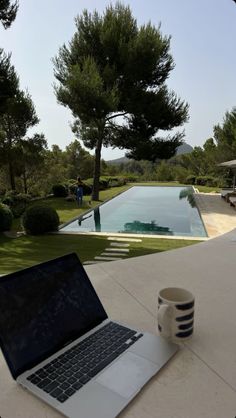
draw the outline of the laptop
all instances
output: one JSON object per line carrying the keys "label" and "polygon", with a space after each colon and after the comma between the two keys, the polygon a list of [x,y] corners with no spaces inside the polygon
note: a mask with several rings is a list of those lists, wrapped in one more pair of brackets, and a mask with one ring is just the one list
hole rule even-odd
{"label": "laptop", "polygon": [[129,402],[134,398],[148,380],[158,372],[177,351],[178,347],[157,336],[139,330],[109,319],[76,253],[72,253],[7,275],[0,278],[0,346],[11,373],[16,382],[67,417],[74,418],[107,418],[116,417]]}

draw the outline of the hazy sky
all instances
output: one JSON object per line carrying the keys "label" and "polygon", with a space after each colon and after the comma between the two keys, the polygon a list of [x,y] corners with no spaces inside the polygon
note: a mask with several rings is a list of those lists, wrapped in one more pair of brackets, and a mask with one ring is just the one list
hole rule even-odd
{"label": "hazy sky", "polygon": [[[190,105],[190,118],[188,123],[184,125],[186,136],[184,140],[192,146],[201,145],[212,135],[214,125],[222,122],[225,112],[236,105],[236,55],[235,51],[236,31],[236,4],[231,0],[131,0],[122,2],[129,5],[139,25],[150,21],[157,26],[161,21],[161,28],[163,35],[172,35],[171,51],[176,65],[170,76],[167,85]],[[19,0],[20,7],[15,21],[10,29],[6,30],[0,27],[0,46],[7,52],[12,52],[12,61],[20,78],[20,84],[22,89],[28,88],[34,102],[40,122],[35,131],[44,133],[49,145],[58,144],[63,150],[74,138],[68,123],[73,119],[70,111],[57,103],[52,87],[54,80],[52,58],[57,55],[59,47],[71,39],[75,31],[74,18],[86,8],[90,11],[96,9],[102,13],[110,2],[102,0]],[[103,149],[103,159],[113,159],[124,155],[124,151],[116,149]]]}

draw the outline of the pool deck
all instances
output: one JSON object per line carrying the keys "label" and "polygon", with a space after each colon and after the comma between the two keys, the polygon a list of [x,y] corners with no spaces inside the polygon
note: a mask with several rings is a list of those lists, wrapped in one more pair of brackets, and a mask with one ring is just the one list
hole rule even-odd
{"label": "pool deck", "polygon": [[[199,195],[198,199],[202,207],[202,214],[211,229],[212,239],[179,249],[123,260],[86,266],[86,270],[108,314],[112,318],[143,330],[158,334],[157,325],[157,293],[164,287],[173,286],[186,288],[196,295],[194,337],[181,345],[178,353],[143,389],[123,412],[119,416],[123,418],[234,418],[236,414],[236,333],[235,329],[236,307],[236,282],[235,278],[236,256],[236,211],[217,195]],[[17,385],[10,376],[2,356],[0,354],[0,417],[5,418],[59,418],[61,415]],[[213,238],[221,232],[232,229],[233,224],[235,229],[223,235]]]}
{"label": "pool deck", "polygon": [[213,238],[219,236],[236,228],[236,212],[235,208],[228,203],[217,193],[212,194],[212,193],[207,194],[205,193],[196,193],[195,196],[196,202],[206,229],[209,238]]}

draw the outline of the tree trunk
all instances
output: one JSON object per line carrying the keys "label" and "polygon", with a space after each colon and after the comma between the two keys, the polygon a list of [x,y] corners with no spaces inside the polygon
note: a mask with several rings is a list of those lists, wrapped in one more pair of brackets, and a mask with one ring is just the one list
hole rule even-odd
{"label": "tree trunk", "polygon": [[11,125],[11,121],[9,117],[7,117],[7,127],[6,131],[7,135],[7,154],[9,171],[9,175],[11,187],[11,189],[15,191],[16,189],[15,183],[14,164],[14,160],[12,157],[12,136]]}
{"label": "tree trunk", "polygon": [[95,152],[94,174],[93,182],[92,199],[98,201],[99,199],[99,188],[100,168],[101,157],[102,139],[102,135],[99,135],[99,138],[98,138],[96,147]]}
{"label": "tree trunk", "polygon": [[24,192],[26,195],[28,191],[27,188],[27,181],[25,168],[24,167],[23,174],[23,182],[24,188]]}
{"label": "tree trunk", "polygon": [[10,159],[9,164],[9,172],[10,180],[11,188],[12,190],[16,190],[15,181],[14,171],[12,162]]}

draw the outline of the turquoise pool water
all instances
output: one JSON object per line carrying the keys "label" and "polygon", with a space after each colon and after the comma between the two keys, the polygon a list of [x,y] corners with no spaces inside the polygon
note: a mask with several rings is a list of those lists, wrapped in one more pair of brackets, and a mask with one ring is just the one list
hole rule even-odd
{"label": "turquoise pool water", "polygon": [[192,187],[167,187],[145,186],[135,186],[126,191],[97,208],[90,211],[64,226],[60,231],[73,232],[103,232],[162,235],[187,236],[206,237],[207,235],[199,213],[195,203]]}

